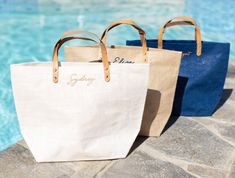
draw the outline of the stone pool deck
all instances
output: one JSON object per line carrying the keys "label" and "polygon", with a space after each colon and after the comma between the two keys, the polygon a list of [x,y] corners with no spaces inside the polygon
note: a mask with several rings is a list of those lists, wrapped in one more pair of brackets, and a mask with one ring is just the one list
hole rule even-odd
{"label": "stone pool deck", "polygon": [[78,178],[89,178],[93,177],[112,178],[185,178],[197,177],[210,178],[235,178],[235,91],[235,59],[230,64],[222,100],[217,110],[212,117],[200,117],[202,118],[187,117],[171,118],[164,132],[160,138],[148,138],[138,137],[132,150],[126,159],[107,161],[68,162],[62,163],[36,163],[25,143],[21,141],[5,151],[0,153],[0,178],[26,178],[30,177],[41,178],[63,178],[67,177]]}

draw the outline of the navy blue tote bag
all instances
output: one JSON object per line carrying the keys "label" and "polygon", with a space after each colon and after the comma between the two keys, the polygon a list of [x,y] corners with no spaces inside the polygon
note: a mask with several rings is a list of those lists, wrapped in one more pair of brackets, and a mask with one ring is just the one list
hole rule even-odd
{"label": "navy blue tote bag", "polygon": [[[148,47],[155,48],[162,48],[171,50],[182,51],[183,53],[177,85],[172,114],[174,115],[191,116],[208,116],[212,115],[216,108],[221,98],[222,94],[228,66],[230,43],[224,43],[201,41],[201,35],[200,30],[195,21],[189,17],[181,16],[173,19],[167,22],[160,30],[158,36],[158,40],[153,39],[147,40]],[[193,25],[195,28],[195,40],[162,40],[162,36],[166,28],[176,25]],[[127,45],[136,46],[140,46],[141,42],[138,40],[134,40],[132,41],[127,41]]]}

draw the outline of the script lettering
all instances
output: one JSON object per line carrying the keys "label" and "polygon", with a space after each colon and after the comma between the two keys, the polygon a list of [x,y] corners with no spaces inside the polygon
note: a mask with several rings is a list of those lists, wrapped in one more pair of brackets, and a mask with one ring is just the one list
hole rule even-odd
{"label": "script lettering", "polygon": [[87,86],[89,86],[94,82],[95,78],[89,77],[88,77],[85,75],[71,74],[70,79],[67,84],[73,87],[73,85],[74,87],[76,83],[80,81],[81,82],[86,82]]}

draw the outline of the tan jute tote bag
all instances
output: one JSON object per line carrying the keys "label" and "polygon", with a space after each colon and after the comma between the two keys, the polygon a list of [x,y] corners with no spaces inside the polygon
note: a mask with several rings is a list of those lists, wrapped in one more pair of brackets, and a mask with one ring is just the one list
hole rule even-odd
{"label": "tan jute tote bag", "polygon": [[[177,51],[168,50],[151,48],[146,47],[145,31],[138,26],[134,21],[128,19],[126,20],[120,20],[112,22],[104,31],[101,37],[102,41],[106,44],[106,40],[107,34],[111,29],[122,24],[127,24],[133,27],[138,30],[142,44],[142,47],[132,46],[116,46],[112,45],[107,48],[108,56],[111,62],[116,63],[116,62],[123,63],[140,63],[145,62],[146,58],[146,54],[150,62],[150,69],[149,84],[145,106],[142,123],[141,130],[139,135],[146,136],[160,136],[171,114],[176,85],[178,76],[179,68],[181,60],[182,53]],[[92,58],[95,59],[94,53],[100,54],[98,46],[87,46],[83,47],[73,46],[65,46],[65,61],[86,61]],[[73,31],[67,32],[63,35],[73,35],[77,33],[82,33],[81,31],[75,30]],[[88,54],[88,50],[89,52],[89,57]]]}

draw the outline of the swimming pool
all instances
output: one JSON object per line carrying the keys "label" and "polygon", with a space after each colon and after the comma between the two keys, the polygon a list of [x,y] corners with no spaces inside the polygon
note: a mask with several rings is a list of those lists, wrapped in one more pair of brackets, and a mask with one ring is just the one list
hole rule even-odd
{"label": "swimming pool", "polygon": [[[187,15],[196,19],[202,31],[203,40],[220,41],[231,42],[231,52],[230,59],[235,59],[235,14],[233,13],[235,5],[235,1],[227,0],[220,0],[216,1],[212,0],[147,0],[143,2],[142,0],[129,0],[127,4],[125,0],[110,0],[106,2],[105,0],[90,0],[78,1],[72,0],[62,1],[56,0],[52,1],[46,0],[0,0],[0,91],[0,151],[5,149],[22,138],[18,125],[11,88],[9,65],[13,63],[17,63],[29,61],[46,61],[51,60],[53,45],[63,32],[69,29],[82,29],[95,32],[101,34],[106,25],[114,19],[132,18],[148,32],[147,38],[152,38],[156,37],[159,29],[162,24],[171,18],[180,15]],[[109,33],[109,43],[124,44],[126,39],[135,39],[139,37],[133,29],[127,27],[120,27]],[[168,30],[164,38],[171,39],[193,39],[193,27],[177,27],[176,30]],[[130,32],[125,32],[128,28]]]}

